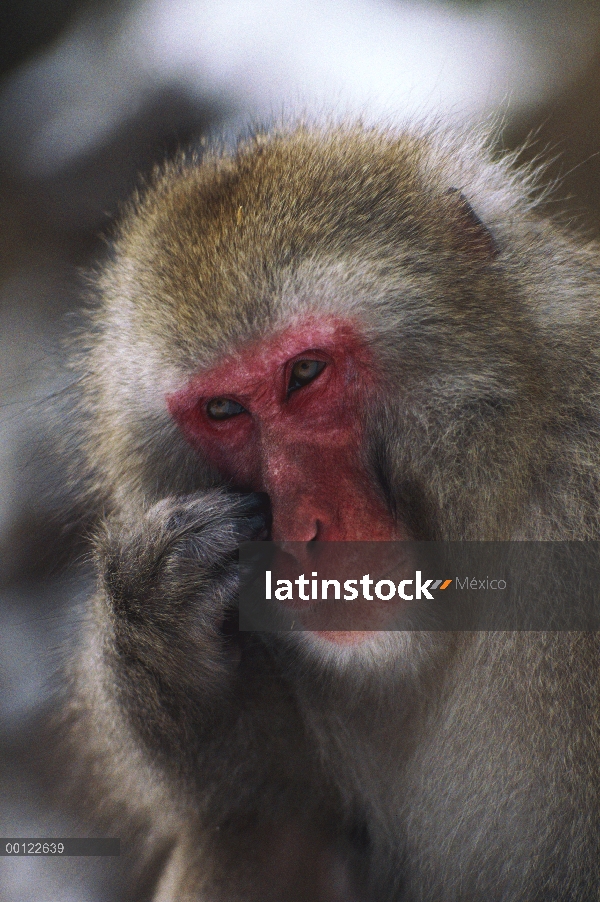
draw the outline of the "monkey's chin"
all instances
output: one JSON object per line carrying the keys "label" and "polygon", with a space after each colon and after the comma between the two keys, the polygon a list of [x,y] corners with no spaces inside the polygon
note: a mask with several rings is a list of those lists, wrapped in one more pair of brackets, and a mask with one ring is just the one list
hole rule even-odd
{"label": "monkey's chin", "polygon": [[308,632],[321,639],[339,646],[351,646],[362,645],[370,641],[376,641],[379,631],[355,630],[334,631],[328,630],[316,630]]}
{"label": "monkey's chin", "polygon": [[[362,676],[369,680],[375,674],[379,680],[383,669],[403,680],[408,676],[417,676],[427,664],[438,655],[445,644],[438,633],[396,630],[392,631],[378,630],[374,631],[298,631],[287,633],[287,639],[279,647],[284,666],[289,666],[290,662],[298,661],[302,667],[308,667],[311,671],[341,676],[349,670],[355,678]],[[286,654],[291,648],[296,652],[291,658]]]}

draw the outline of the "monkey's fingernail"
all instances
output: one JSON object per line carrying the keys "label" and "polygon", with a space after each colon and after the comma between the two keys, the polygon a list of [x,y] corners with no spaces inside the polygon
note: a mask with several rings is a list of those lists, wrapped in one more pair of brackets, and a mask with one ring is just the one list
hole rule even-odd
{"label": "monkey's fingernail", "polygon": [[250,529],[253,533],[263,531],[266,533],[267,529],[266,518],[262,515],[258,514],[248,518],[247,522]]}
{"label": "monkey's fingernail", "polygon": [[249,510],[248,523],[254,532],[259,533],[254,537],[264,539],[268,538],[271,528],[272,518],[270,498],[266,492],[257,492],[249,496]]}

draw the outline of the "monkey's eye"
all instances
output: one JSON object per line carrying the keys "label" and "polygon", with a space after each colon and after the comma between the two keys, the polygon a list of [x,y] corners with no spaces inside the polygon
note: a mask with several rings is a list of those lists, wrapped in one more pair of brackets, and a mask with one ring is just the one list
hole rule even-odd
{"label": "monkey's eye", "polygon": [[316,378],[322,371],[326,365],[325,361],[304,359],[296,362],[293,366],[287,391],[288,395],[292,392],[306,385]]}
{"label": "monkey's eye", "polygon": [[217,420],[222,420],[230,418],[245,412],[245,408],[237,402],[226,398],[214,398],[208,402],[206,408],[208,416],[212,419]]}

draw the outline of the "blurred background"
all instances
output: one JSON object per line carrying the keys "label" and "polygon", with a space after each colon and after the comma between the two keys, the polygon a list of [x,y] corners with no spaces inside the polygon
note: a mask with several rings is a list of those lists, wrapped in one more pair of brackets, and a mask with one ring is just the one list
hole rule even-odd
{"label": "blurred background", "polygon": [[[65,339],[75,328],[89,270],[106,254],[106,237],[123,201],[153,165],[183,147],[217,135],[231,138],[244,129],[305,110],[391,122],[432,115],[468,121],[495,117],[500,147],[515,148],[530,136],[523,158],[549,161],[548,178],[557,181],[552,209],[593,236],[600,229],[600,4],[588,0],[189,0],[0,0],[0,837],[87,836],[94,832],[64,797],[56,773],[69,765],[59,761],[47,725],[55,694],[57,668],[68,649],[89,584],[83,538],[90,517],[69,494],[58,448],[70,428],[62,400],[70,382]],[[126,902],[146,898],[144,887],[127,887],[127,857],[116,859],[0,859],[0,902]]]}

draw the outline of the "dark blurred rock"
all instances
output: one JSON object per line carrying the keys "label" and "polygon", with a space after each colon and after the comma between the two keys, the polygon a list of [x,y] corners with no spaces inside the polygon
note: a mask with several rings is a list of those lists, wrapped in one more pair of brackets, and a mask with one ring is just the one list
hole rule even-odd
{"label": "dark blurred rock", "polygon": [[38,52],[51,43],[86,5],[89,5],[89,0],[4,0],[0,5],[0,77],[22,62],[33,53]]}

